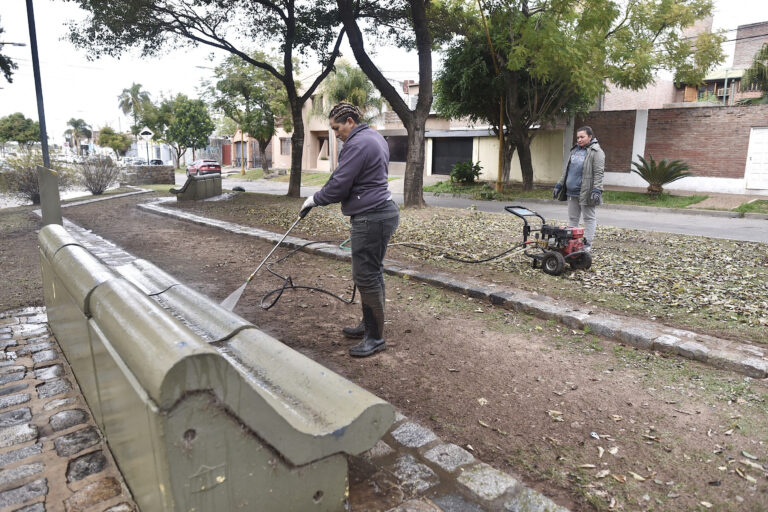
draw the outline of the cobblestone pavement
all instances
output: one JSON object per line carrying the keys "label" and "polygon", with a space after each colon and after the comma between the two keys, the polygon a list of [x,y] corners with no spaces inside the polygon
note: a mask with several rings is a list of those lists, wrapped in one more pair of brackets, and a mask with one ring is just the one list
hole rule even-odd
{"label": "cobblestone pavement", "polygon": [[29,512],[133,512],[136,507],[99,430],[96,426],[69,367],[48,327],[45,308],[28,308],[0,313],[0,445],[0,511]]}

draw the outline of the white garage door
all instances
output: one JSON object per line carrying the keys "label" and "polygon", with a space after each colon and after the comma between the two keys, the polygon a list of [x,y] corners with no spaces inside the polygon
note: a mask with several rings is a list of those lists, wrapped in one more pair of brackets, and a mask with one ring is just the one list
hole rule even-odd
{"label": "white garage door", "polygon": [[751,128],[745,174],[746,188],[751,189],[768,189],[768,127],[763,128]]}

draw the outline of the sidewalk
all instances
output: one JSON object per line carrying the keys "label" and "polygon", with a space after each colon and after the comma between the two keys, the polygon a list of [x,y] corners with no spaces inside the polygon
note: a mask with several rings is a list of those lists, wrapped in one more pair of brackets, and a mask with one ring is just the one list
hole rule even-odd
{"label": "sidewalk", "polygon": [[70,368],[48,328],[45,308],[28,308],[0,313],[0,449],[0,510],[19,512],[65,511],[70,512],[133,512],[136,507],[100,431],[95,424]]}

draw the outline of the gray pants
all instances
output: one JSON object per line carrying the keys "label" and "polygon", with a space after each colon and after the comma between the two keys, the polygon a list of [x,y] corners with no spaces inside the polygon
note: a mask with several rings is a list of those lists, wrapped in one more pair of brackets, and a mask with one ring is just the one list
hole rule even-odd
{"label": "gray pants", "polygon": [[568,207],[569,225],[574,227],[579,225],[580,216],[584,218],[583,219],[585,230],[585,238],[587,243],[591,245],[593,242],[596,229],[596,206],[587,206],[579,204],[579,198],[568,196]]}

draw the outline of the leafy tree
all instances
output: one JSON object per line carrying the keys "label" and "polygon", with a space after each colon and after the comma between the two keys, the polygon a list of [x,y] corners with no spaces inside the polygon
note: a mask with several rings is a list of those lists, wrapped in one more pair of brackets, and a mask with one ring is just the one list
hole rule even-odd
{"label": "leafy tree", "polygon": [[124,155],[130,149],[132,141],[131,137],[126,134],[120,133],[116,133],[110,126],[105,126],[99,131],[98,144],[103,147],[109,147],[115,152],[118,157]]}
{"label": "leafy tree", "polygon": [[[221,110],[225,116],[235,121],[245,133],[257,140],[260,152],[263,156],[271,139],[276,132],[276,121],[284,120],[288,117],[289,107],[285,91],[280,82],[270,73],[247,62],[236,56],[229,56],[222,65],[216,68],[216,75],[221,78],[213,85],[209,85],[209,93],[213,100],[213,106]],[[261,52],[254,52],[251,57],[262,62],[270,59]],[[263,170],[267,172],[267,159],[261,158]]]}
{"label": "leafy tree", "polygon": [[141,129],[140,120],[146,107],[150,102],[150,95],[147,91],[142,91],[142,84],[133,83],[131,87],[123,89],[122,93],[118,97],[118,105],[122,112],[126,115],[130,113],[134,121],[131,127],[131,133],[136,137]]}
{"label": "leafy tree", "polygon": [[320,93],[314,97],[318,101],[313,102],[313,114],[326,118],[332,106],[342,101],[346,101],[360,107],[365,117],[364,121],[370,123],[380,114],[383,104],[383,100],[377,93],[374,85],[360,68],[350,65],[346,60],[341,60],[336,63],[334,71],[327,78],[320,87]]}
{"label": "leafy tree", "polygon": [[178,94],[172,104],[171,118],[165,136],[176,153],[177,160],[185,153],[188,148],[192,148],[194,157],[195,148],[203,148],[208,145],[208,139],[215,128],[204,102],[198,99],[189,99],[186,95]]}
{"label": "leafy tree", "polygon": [[40,140],[40,130],[38,122],[26,117],[21,113],[18,112],[4,117],[0,118],[0,145],[4,146],[8,141],[14,141],[21,145],[29,145]]}
{"label": "leafy tree", "polygon": [[[3,74],[7,82],[12,83],[12,75],[14,71],[18,68],[17,64],[8,57],[0,53],[0,70]],[[0,25],[0,40],[3,39],[2,34],[4,33],[4,29]],[[0,45],[1,49],[3,45]]]}
{"label": "leafy tree", "polygon": [[746,70],[741,82],[742,91],[755,84],[759,90],[763,92],[759,98],[751,98],[740,101],[744,104],[764,104],[768,103],[768,43],[765,43],[755,55],[751,66]]}
{"label": "leafy tree", "polygon": [[78,155],[81,155],[80,139],[88,139],[92,137],[92,132],[89,125],[82,119],[71,118],[67,123],[68,128],[64,133],[65,137],[74,143]]}
{"label": "leafy tree", "polygon": [[[447,50],[445,64],[438,78],[438,109],[451,117],[467,117],[488,122],[497,130],[503,125],[509,142],[518,152],[525,191],[533,187],[533,175],[530,148],[537,127],[545,126],[565,114],[570,115],[587,111],[591,103],[612,83],[619,87],[638,90],[653,82],[656,71],[663,69],[674,70],[677,83],[700,83],[708,70],[722,59],[721,34],[702,34],[692,41],[681,36],[681,30],[711,13],[712,0],[682,0],[670,1],[640,0],[625,2],[590,0],[579,2],[554,2],[543,0],[492,0],[488,3],[488,29],[498,70],[494,66],[481,16],[471,15],[474,5],[467,1],[465,12],[469,14],[464,37],[456,40]],[[504,118],[499,120],[499,98],[503,98]],[[513,150],[506,148],[505,160],[511,159]]]}
{"label": "leafy tree", "polygon": [[[355,0],[336,0],[337,6],[355,58],[360,67],[391,106],[405,126],[408,136],[408,143],[404,187],[404,207],[423,207],[425,203],[423,197],[423,171],[425,155],[424,139],[426,122],[432,102],[432,60],[431,56],[433,39],[428,20],[427,11],[431,0],[394,0],[385,4],[377,2],[359,2]],[[419,70],[419,94],[415,110],[411,110],[396,89],[384,76],[368,55],[359,21],[372,20],[374,31],[383,26],[385,34],[393,39],[399,46],[415,48],[418,54]]]}
{"label": "leafy tree", "polygon": [[[137,2],[133,0],[71,0],[89,13],[88,19],[81,24],[70,27],[70,38],[76,45],[98,55],[118,56],[127,48],[139,46],[144,55],[156,54],[167,45],[205,45],[236,55],[245,61],[272,74],[282,83],[286,91],[293,125],[291,171],[288,196],[299,197],[301,181],[301,165],[305,133],[302,115],[302,107],[331,70],[338,53],[344,30],[336,30],[338,16],[330,0],[307,1],[287,0],[254,0],[246,2],[239,0],[158,0]],[[304,92],[300,93],[295,77],[294,58],[300,55],[319,63],[321,70]],[[278,46],[282,54],[282,67],[278,68],[268,62],[255,59],[244,50],[243,45],[255,43],[262,47]]]}
{"label": "leafy tree", "polygon": [[[34,204],[40,204],[40,192],[37,171],[37,166],[43,166],[42,152],[30,149],[23,149],[17,156],[6,158],[4,171],[0,174],[0,191],[20,197],[30,201]],[[76,173],[51,161],[51,168],[58,172],[59,189],[65,190],[72,187],[77,181]]]}

